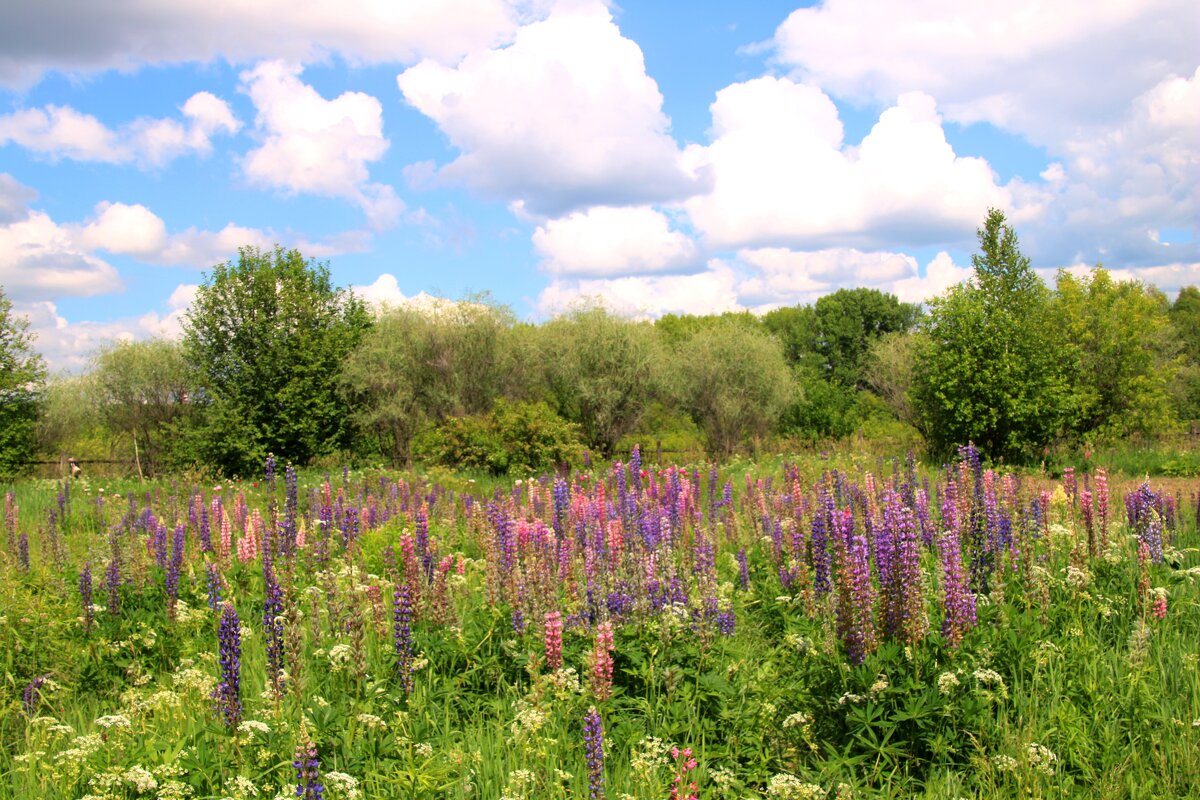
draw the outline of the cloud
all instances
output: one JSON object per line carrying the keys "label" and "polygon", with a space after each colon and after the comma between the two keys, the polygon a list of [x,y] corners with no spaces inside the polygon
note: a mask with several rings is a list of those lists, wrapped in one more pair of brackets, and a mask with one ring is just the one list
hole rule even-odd
{"label": "cloud", "polygon": [[7,173],[0,173],[0,226],[24,218],[28,212],[28,206],[37,196],[36,191],[22,184]]}
{"label": "cloud", "polygon": [[10,142],[53,161],[65,158],[78,161],[117,164],[134,163],[143,168],[161,167],[178,157],[189,154],[207,155],[212,149],[211,138],[218,133],[233,134],[241,127],[226,102],[207,92],[200,92],[189,98],[181,108],[185,121],[162,118],[141,118],[113,130],[95,117],[64,106],[49,105],[43,108],[22,109],[0,117],[0,147]]}
{"label": "cloud", "polygon": [[839,248],[816,251],[795,251],[784,248],[764,248],[738,251],[738,261],[754,269],[757,274],[738,284],[739,297],[743,303],[753,306],[768,304],[778,306],[813,302],[819,297],[841,288],[873,287],[888,291],[896,282],[916,277],[918,273],[916,260],[906,254],[891,252],[864,252],[850,248]]}
{"label": "cloud", "polygon": [[622,36],[606,6],[596,2],[559,6],[546,19],[521,27],[510,46],[469,54],[455,69],[427,60],[401,73],[397,82],[408,103],[436,122],[461,155],[437,174],[445,181],[464,182],[487,195],[518,201],[533,214],[557,215],[590,205],[627,205],[676,199],[702,188],[702,183],[684,168],[655,81],[647,75],[639,45]]}
{"label": "cloud", "polygon": [[565,217],[550,220],[536,229],[532,237],[535,248],[544,258],[542,269],[554,275],[586,277],[610,277],[630,274],[664,272],[694,265],[698,249],[688,236],[671,228],[667,215],[648,207],[613,208],[600,206],[569,214]]}
{"label": "cloud", "polygon": [[297,3],[280,0],[229,0],[217,4],[203,0],[175,0],[168,5],[130,0],[84,5],[72,0],[40,0],[34,3],[0,3],[0,84],[29,86],[50,70],[85,73],[113,69],[134,70],[143,66],[212,61],[221,58],[239,64],[266,58],[309,62],[335,54],[354,64],[392,62],[413,63],[425,57],[453,63],[464,54],[503,42],[511,33],[520,10],[505,0],[347,0],[337,3]]}
{"label": "cloud", "polygon": [[360,92],[346,92],[329,101],[300,80],[301,66],[272,60],[242,73],[243,88],[257,108],[256,129],[262,137],[262,145],[246,154],[242,164],[245,175],[252,183],[293,193],[302,192],[349,199],[360,207],[377,230],[395,224],[405,206],[390,186],[369,182],[368,164],[382,159],[390,144],[383,134],[382,106],[376,98]]}
{"label": "cloud", "polygon": [[794,68],[798,77],[844,99],[885,104],[904,92],[919,91],[935,96],[946,118],[963,123],[985,121],[1041,144],[1054,145],[1083,129],[1115,123],[1132,100],[1169,73],[1188,74],[1196,67],[1195,31],[1200,30],[1200,6],[1190,0],[1109,0],[1044,3],[1037,0],[1016,0],[1003,6],[942,0],[915,0],[904,4],[869,3],[858,0],[829,0],[819,5],[794,11],[778,28],[774,40],[777,61]]}
{"label": "cloud", "polygon": [[84,320],[73,322],[60,315],[56,304],[50,300],[14,305],[14,312],[29,318],[31,331],[35,334],[34,348],[45,358],[51,372],[78,372],[87,369],[91,357],[98,349],[113,342],[141,340],[155,337],[178,338],[182,335],[181,321],[198,287],[190,284],[183,284],[174,289],[161,311],[150,311],[139,316],[107,321]]}
{"label": "cloud", "polygon": [[939,252],[926,267],[924,275],[916,275],[897,281],[891,285],[890,290],[901,302],[923,303],[942,294],[951,287],[968,280],[973,276],[973,268],[958,266],[946,252]]}
{"label": "cloud", "polygon": [[710,261],[707,269],[699,273],[687,275],[632,276],[608,279],[554,280],[538,295],[536,307],[540,314],[550,316],[568,311],[581,304],[598,301],[615,312],[626,315],[653,318],[669,313],[692,314],[715,314],[742,309],[736,287],[738,278],[734,270],[721,261]]}
{"label": "cloud", "polygon": [[710,193],[693,197],[684,204],[695,227],[713,247],[789,246],[799,248],[917,246],[968,240],[989,207],[1011,208],[1014,204],[1011,189],[999,186],[986,160],[957,156],[946,140],[933,98],[921,93],[906,93],[885,111],[859,146],[846,146],[836,106],[821,90],[782,78],[764,77],[722,88],[712,106],[714,140],[707,147],[691,146],[687,152],[696,169],[710,169],[715,183]]}
{"label": "cloud", "polygon": [[116,269],[79,245],[73,232],[68,228],[61,226],[42,211],[28,211],[22,218],[0,225],[0,285],[12,300],[22,302],[48,297],[101,295],[121,290],[123,286]]}
{"label": "cloud", "polygon": [[429,312],[435,312],[457,305],[461,302],[435,296],[422,291],[412,296],[405,295],[399,287],[397,278],[389,273],[381,273],[373,283],[366,285],[357,285],[349,287],[353,293],[377,311],[398,306],[405,306]]}

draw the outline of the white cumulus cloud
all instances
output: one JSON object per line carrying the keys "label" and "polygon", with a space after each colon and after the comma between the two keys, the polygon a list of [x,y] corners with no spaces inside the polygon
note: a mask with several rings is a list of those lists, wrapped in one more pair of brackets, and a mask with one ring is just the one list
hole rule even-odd
{"label": "white cumulus cloud", "polygon": [[695,264],[698,249],[686,234],[672,229],[666,215],[649,207],[630,207],[616,208],[599,206],[548,221],[536,229],[532,238],[535,248],[543,257],[543,270],[554,275],[589,277],[602,277],[670,271]]}
{"label": "white cumulus cloud", "polygon": [[538,295],[537,308],[540,314],[550,316],[570,310],[580,305],[598,302],[618,313],[629,316],[652,318],[668,313],[691,314],[712,314],[742,310],[737,291],[738,274],[725,263],[714,260],[701,272],[683,275],[647,275],[602,279],[554,280]]}
{"label": "white cumulus cloud", "polygon": [[400,89],[410,104],[437,123],[461,155],[438,173],[443,180],[462,181],[491,196],[519,202],[532,213],[554,215],[591,205],[626,205],[675,199],[700,189],[700,182],[683,167],[656,82],[646,74],[642,52],[636,43],[622,36],[606,5],[598,2],[558,6],[547,18],[521,27],[510,46],[473,53],[453,68],[428,60],[410,68],[397,77]]}
{"label": "white cumulus cloud", "polygon": [[986,160],[958,156],[946,140],[933,98],[921,93],[907,93],[887,109],[859,146],[846,145],[836,106],[821,90],[783,78],[764,77],[722,88],[712,107],[714,140],[707,147],[689,147],[689,157],[701,168],[710,169],[714,180],[712,192],[689,199],[685,204],[693,224],[711,245],[719,247],[789,246],[798,248],[913,246],[968,239],[990,207],[1012,207],[1012,192],[998,184]]}
{"label": "white cumulus cloud", "polygon": [[51,160],[68,159],[79,161],[118,164],[132,163],[144,168],[160,167],[181,156],[189,154],[206,155],[211,152],[213,135],[236,133],[240,126],[226,102],[208,92],[200,92],[189,98],[181,108],[184,120],[165,118],[139,118],[113,130],[95,117],[65,106],[49,105],[43,108],[20,109],[0,117],[0,146],[12,143]]}
{"label": "white cumulus cloud", "polygon": [[382,107],[378,99],[362,92],[346,92],[329,101],[300,79],[301,66],[272,60],[242,73],[243,88],[257,108],[256,128],[262,139],[261,146],[248,152],[243,160],[243,171],[252,183],[291,192],[304,192],[348,199],[360,206],[374,227],[383,228],[394,224],[405,206],[389,185],[369,182],[369,164],[381,160],[390,145],[383,133]]}

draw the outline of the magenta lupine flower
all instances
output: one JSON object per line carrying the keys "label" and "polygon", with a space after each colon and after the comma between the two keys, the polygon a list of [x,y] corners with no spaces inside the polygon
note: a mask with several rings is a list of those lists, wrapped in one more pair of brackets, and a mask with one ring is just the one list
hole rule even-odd
{"label": "magenta lupine flower", "polygon": [[612,624],[609,620],[597,625],[595,641],[592,656],[591,673],[593,693],[598,701],[606,700],[611,696],[612,690],[613,668],[612,652],[614,648],[614,642]]}
{"label": "magenta lupine flower", "polygon": [[1095,475],[1095,485],[1096,489],[1095,496],[1097,508],[1097,516],[1099,524],[1099,540],[1101,550],[1106,551],[1108,547],[1109,517],[1110,512],[1109,499],[1108,477],[1105,469],[1098,469]]}
{"label": "magenta lupine flower", "polygon": [[601,717],[593,705],[584,716],[583,735],[588,775],[589,792],[591,800],[603,800],[606,796],[604,785],[604,756],[603,752],[604,732]]}
{"label": "magenta lupine flower", "polygon": [[912,510],[895,501],[885,513],[892,531],[894,550],[889,582],[884,588],[886,620],[889,634],[908,645],[917,644],[925,635],[923,576],[920,566],[919,546]]}
{"label": "magenta lupine flower", "polygon": [[240,619],[232,603],[226,601],[218,627],[220,680],[212,695],[218,713],[222,715],[228,730],[235,731],[242,716],[242,704],[240,698],[240,660],[241,656]]}
{"label": "magenta lupine flower", "polygon": [[1089,556],[1095,557],[1097,553],[1094,519],[1094,511],[1092,503],[1092,492],[1085,488],[1080,492],[1080,502],[1084,526],[1087,536]]}
{"label": "magenta lupine flower", "polygon": [[544,632],[544,648],[547,667],[550,670],[558,670],[562,665],[562,638],[563,624],[561,614],[558,610],[545,613]]}

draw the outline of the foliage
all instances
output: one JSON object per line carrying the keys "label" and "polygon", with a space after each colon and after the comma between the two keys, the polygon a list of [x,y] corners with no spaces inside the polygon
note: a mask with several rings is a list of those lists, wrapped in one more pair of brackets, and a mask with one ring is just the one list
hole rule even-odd
{"label": "foliage", "polygon": [[600,453],[610,456],[621,437],[633,430],[651,402],[663,393],[664,352],[651,324],[622,319],[599,307],[580,309],[546,322],[537,329],[535,358],[547,401],[560,416],[579,425],[586,446]]}
{"label": "foliage", "polygon": [[920,319],[920,307],[914,304],[902,303],[893,295],[871,288],[840,289],[819,298],[813,306],[782,308],[767,313],[763,318],[763,325],[782,340],[789,363],[810,366],[819,378],[841,387],[861,387],[865,385],[862,373],[865,359],[873,342],[886,335],[910,330]]}
{"label": "foliage", "polygon": [[1200,420],[1200,291],[1195,285],[1182,288],[1170,309],[1169,317],[1174,335],[1179,345],[1181,359],[1172,387],[1172,395],[1180,418],[1193,421]]}
{"label": "foliage", "polygon": [[677,349],[673,359],[674,375],[677,402],[689,411],[705,434],[709,453],[728,457],[747,438],[765,436],[776,428],[786,404],[794,397],[795,388],[779,342],[769,334],[729,320],[698,330]]}
{"label": "foliage", "polygon": [[1052,442],[1062,428],[1069,407],[1068,364],[1053,345],[1061,336],[1054,328],[1049,293],[1019,249],[1017,237],[1000,210],[992,209],[978,235],[981,252],[973,256],[974,276],[971,282],[956,286],[932,302],[916,364],[913,390],[923,431],[934,453],[945,455],[962,442],[974,441],[991,457],[1011,462],[1031,460]]}
{"label": "foliage", "polygon": [[412,439],[425,425],[441,423],[456,415],[486,413],[508,381],[510,359],[508,350],[511,315],[508,311],[474,299],[426,308],[407,306],[385,310],[342,365],[339,382],[357,428],[374,437],[380,451],[395,464],[408,464]]}
{"label": "foliage", "polygon": [[581,450],[579,427],[558,417],[545,403],[511,403],[500,399],[489,414],[448,418],[421,444],[420,451],[434,463],[460,469],[485,471],[495,475],[528,475],[546,471],[578,459]]}
{"label": "foliage", "polygon": [[218,264],[200,287],[183,323],[186,357],[200,377],[202,388],[195,398],[203,413],[187,431],[187,452],[198,460],[213,464],[227,473],[252,474],[268,451],[298,464],[349,443],[348,413],[336,385],[340,362],[370,327],[371,320],[361,300],[331,285],[328,266],[304,259],[300,252],[276,247],[271,253],[244,246],[236,262]]}
{"label": "foliage", "polygon": [[171,432],[176,425],[182,424],[190,409],[190,404],[196,393],[194,375],[179,344],[164,338],[143,341],[118,343],[100,350],[95,356],[91,377],[95,407],[111,432],[117,437],[129,439],[130,460],[139,459],[145,474],[153,474],[170,465]]}
{"label": "foliage", "polygon": [[33,336],[29,331],[29,321],[25,318],[14,315],[11,302],[0,286],[0,478],[9,477],[26,471],[35,447],[39,399],[46,376],[44,360],[33,348]]}
{"label": "foliage", "polygon": [[1060,340],[1061,358],[1070,362],[1071,375],[1070,429],[1079,437],[1093,436],[1123,438],[1135,433],[1156,434],[1170,429],[1173,419],[1170,389],[1176,372],[1175,345],[1168,316],[1168,302],[1160,293],[1135,281],[1114,282],[1107,270],[1097,266],[1087,277],[1077,277],[1066,271],[1059,270],[1052,311]]}
{"label": "foliage", "polygon": [[794,371],[797,390],[792,401],[783,412],[781,427],[784,432],[813,439],[830,438],[840,438],[850,435],[858,426],[861,420],[858,405],[858,391],[828,380],[811,368],[798,366]]}
{"label": "foliage", "polygon": [[885,402],[897,419],[914,426],[918,419],[910,394],[913,382],[916,355],[921,347],[918,333],[893,333],[877,338],[872,344],[864,360],[862,371],[863,379],[873,392]]}

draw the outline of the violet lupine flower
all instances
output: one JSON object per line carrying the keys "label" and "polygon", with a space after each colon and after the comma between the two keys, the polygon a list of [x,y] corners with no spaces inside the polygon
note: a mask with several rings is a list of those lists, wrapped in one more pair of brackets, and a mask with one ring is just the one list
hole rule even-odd
{"label": "violet lupine flower", "polygon": [[93,602],[93,580],[90,566],[90,562],[84,564],[84,567],[79,577],[79,589],[84,621],[84,627],[85,635],[89,635],[94,621]]}
{"label": "violet lupine flower", "polygon": [[558,670],[562,665],[562,637],[563,625],[561,613],[557,610],[545,613],[544,634],[544,649],[547,668],[551,670]]}
{"label": "violet lupine flower", "polygon": [[814,587],[819,594],[827,594],[831,588],[831,569],[830,556],[827,543],[828,534],[827,525],[830,516],[828,506],[825,501],[830,499],[824,492],[820,501],[822,505],[813,515],[811,526],[811,550],[814,574]]}
{"label": "violet lupine flower", "polygon": [[175,616],[175,610],[178,598],[178,587],[183,558],[183,552],[185,544],[185,526],[181,524],[174,529],[171,554],[165,578],[165,586],[168,598],[168,616],[173,620]]}
{"label": "violet lupine flower", "polygon": [[28,533],[23,531],[19,535],[17,541],[17,553],[20,566],[22,570],[28,572],[30,568],[29,545]]}
{"label": "violet lupine flower", "polygon": [[218,628],[220,681],[212,694],[217,712],[223,716],[228,731],[235,731],[242,718],[242,704],[240,698],[240,662],[241,654],[240,619],[232,603],[225,602]]}
{"label": "violet lupine flower", "polygon": [[958,530],[951,526],[938,537],[938,546],[942,565],[945,612],[942,628],[942,633],[948,644],[953,649],[959,646],[966,631],[974,627],[976,619],[975,596],[969,592],[965,584]]}
{"label": "violet lupine flower", "polygon": [[601,800],[606,797],[604,785],[604,756],[603,752],[604,732],[601,717],[593,705],[584,716],[583,735],[588,774],[589,791],[591,800]]}
{"label": "violet lupine flower", "polygon": [[209,512],[207,506],[203,501],[202,495],[197,498],[199,508],[198,535],[201,552],[207,553],[213,551],[211,536]]}
{"label": "violet lupine flower", "polygon": [[841,632],[848,659],[853,665],[861,664],[869,653],[873,652],[876,646],[876,638],[874,625],[875,597],[870,575],[867,540],[862,534],[852,534],[849,541],[848,554],[848,574],[841,579],[848,581],[850,608],[838,617],[844,617]]}
{"label": "violet lupine flower", "polygon": [[44,674],[33,679],[30,683],[25,686],[22,696],[22,708],[23,712],[27,718],[32,718],[36,712],[41,700],[41,688],[49,678],[49,674]]}
{"label": "violet lupine flower", "polygon": [[729,605],[717,613],[717,620],[718,630],[721,635],[727,637],[732,637],[736,631],[736,615],[731,605]]}
{"label": "violet lupine flower", "polygon": [[264,579],[264,600],[263,623],[266,645],[268,675],[277,693],[282,690],[285,649],[284,636],[284,614],[282,590],[276,578],[270,561],[265,558],[263,563]]}
{"label": "violet lupine flower", "polygon": [[219,566],[214,562],[210,562],[207,566],[207,592],[208,604],[211,610],[216,611],[222,603],[221,588],[222,581]]}
{"label": "violet lupine flower", "polygon": [[320,782],[319,769],[320,765],[315,744],[305,730],[302,730],[301,740],[295,750],[293,765],[296,771],[297,778],[296,797],[300,800],[320,800],[324,795],[324,787]]}
{"label": "violet lupine flower", "polygon": [[923,576],[920,564],[919,544],[912,509],[896,504],[888,515],[891,519],[894,549],[889,583],[886,587],[886,621],[890,635],[909,645],[915,645],[923,639],[926,631],[924,609]]}
{"label": "violet lupine flower", "polygon": [[413,617],[413,612],[410,587],[406,582],[395,587],[393,599],[393,623],[394,647],[397,659],[397,669],[402,687],[406,693],[411,692],[413,687],[412,667],[414,658],[414,651],[411,626]]}

